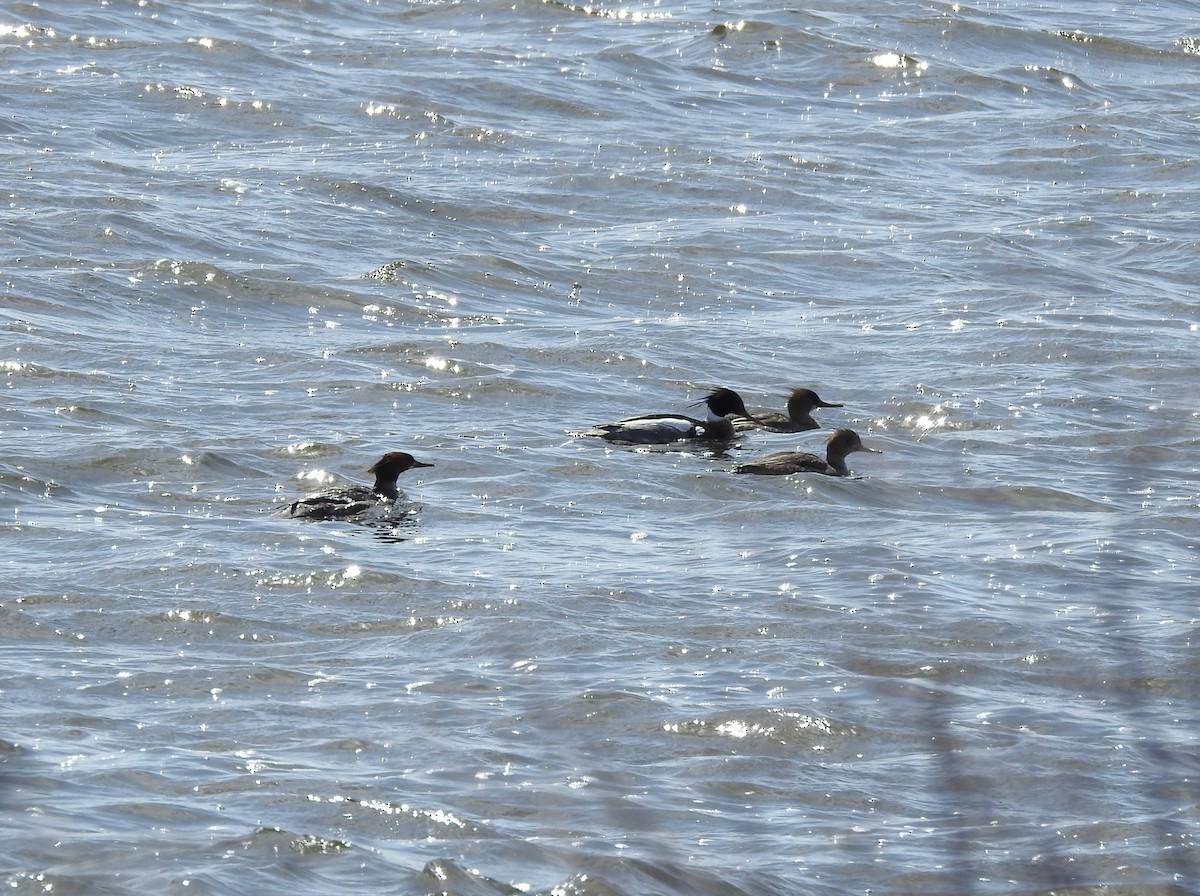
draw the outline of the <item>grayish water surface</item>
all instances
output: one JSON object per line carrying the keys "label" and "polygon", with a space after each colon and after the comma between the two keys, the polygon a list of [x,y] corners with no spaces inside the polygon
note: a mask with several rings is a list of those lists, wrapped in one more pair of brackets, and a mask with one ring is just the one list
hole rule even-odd
{"label": "grayish water surface", "polygon": [[[0,5],[3,185],[0,460],[0,698],[0,879],[11,894],[705,894],[1200,893],[1198,495],[1200,8],[1195,2],[836,3],[784,8],[748,3],[573,4],[552,2],[67,3]],[[728,452],[629,450],[567,433],[642,411],[682,411],[716,385],[736,388],[752,406],[780,408],[789,389],[807,385],[846,407],[818,412],[824,432],[746,435]],[[390,525],[304,524],[275,513],[298,494],[353,481],[385,450],[406,450],[436,467],[405,474],[412,513]],[[851,455],[857,478],[731,476],[734,463],[796,446],[815,451],[841,425],[884,453]]]}

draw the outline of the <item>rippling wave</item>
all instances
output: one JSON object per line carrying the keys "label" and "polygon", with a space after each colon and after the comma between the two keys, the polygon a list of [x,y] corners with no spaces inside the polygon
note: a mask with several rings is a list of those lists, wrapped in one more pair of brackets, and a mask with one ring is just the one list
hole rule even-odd
{"label": "rippling wave", "polygon": [[[127,10],[70,3],[0,12],[1,78],[15,113],[0,122],[7,171],[0,336],[0,510],[7,547],[0,612],[7,661],[0,803],[8,859],[0,877],[14,893],[303,892],[670,894],[1177,892],[1198,875],[1194,812],[1196,487],[1195,135],[1196,34],[1187,4],[837,5],[807,9],[567,2],[356,4],[168,8],[152,0]],[[683,413],[719,385],[772,409],[801,385],[845,406],[820,411],[821,432],[744,434],[728,447],[620,448],[570,433],[639,413]],[[409,484],[410,512],[372,525],[296,523],[278,508],[325,483],[368,481],[366,467],[385,450],[412,450],[436,465]],[[834,428],[852,427],[883,454],[851,456],[854,476],[735,477],[734,465],[779,450],[817,451]]]}

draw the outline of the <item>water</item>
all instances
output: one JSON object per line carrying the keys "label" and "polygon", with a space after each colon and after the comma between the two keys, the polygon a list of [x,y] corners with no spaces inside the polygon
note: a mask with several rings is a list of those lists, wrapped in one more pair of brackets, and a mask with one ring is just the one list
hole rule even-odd
{"label": "water", "polygon": [[[0,497],[5,729],[0,735],[2,877],[10,893],[176,893],[729,894],[1200,893],[1197,774],[1197,351],[1195,195],[1200,9],[1193,3],[832,4],[800,10],[747,4],[353,3],[164,5],[7,3],[0,13],[4,180]],[[858,479],[730,476],[735,461],[823,441],[824,433],[749,436],[727,453],[617,449],[567,432],[639,412],[680,410],[718,384],[770,408],[801,384],[846,407],[818,412],[824,427],[853,426],[881,455],[851,455]],[[394,527],[296,523],[272,511],[331,482],[356,481],[385,450],[406,450],[437,466],[403,481],[417,509]]]}

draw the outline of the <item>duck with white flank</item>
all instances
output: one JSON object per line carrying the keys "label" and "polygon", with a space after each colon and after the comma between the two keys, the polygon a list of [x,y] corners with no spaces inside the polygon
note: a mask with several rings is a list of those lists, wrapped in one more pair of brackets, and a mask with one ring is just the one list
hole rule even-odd
{"label": "duck with white flank", "polygon": [[[777,432],[801,432],[820,428],[819,424],[811,415],[815,408],[842,408],[842,404],[829,403],[821,399],[815,391],[807,388],[799,388],[792,391],[786,403],[787,413],[768,411],[754,411],[754,419],[765,429]],[[738,422],[737,429],[751,428],[754,424]]]}
{"label": "duck with white flank", "polygon": [[828,440],[825,459],[812,453],[782,452],[769,455],[758,461],[737,465],[732,472],[765,475],[785,475],[808,472],[832,476],[848,476],[850,472],[846,462],[846,456],[855,451],[882,453],[879,449],[865,447],[857,433],[848,429],[839,429]]}
{"label": "duck with white flank", "polygon": [[413,468],[432,467],[432,464],[418,461],[410,454],[403,452],[391,452],[382,456],[368,471],[376,476],[373,487],[359,486],[329,489],[321,493],[294,501],[283,510],[285,516],[312,520],[352,519],[377,508],[386,509],[395,503],[402,495],[396,485],[399,474]]}
{"label": "duck with white flank", "polygon": [[681,441],[694,441],[714,443],[731,442],[735,437],[735,428],[727,416],[734,415],[752,421],[756,420],[747,410],[741,397],[732,389],[718,388],[701,400],[707,406],[707,418],[702,420],[682,415],[662,414],[648,415],[596,426],[577,435],[594,436],[613,442],[631,444],[668,444]]}

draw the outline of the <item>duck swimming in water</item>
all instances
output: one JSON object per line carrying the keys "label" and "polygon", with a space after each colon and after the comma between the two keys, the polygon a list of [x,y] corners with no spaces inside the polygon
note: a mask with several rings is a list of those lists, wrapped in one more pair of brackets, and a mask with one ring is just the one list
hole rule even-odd
{"label": "duck swimming in water", "polygon": [[[799,388],[792,391],[786,403],[787,413],[768,411],[755,411],[753,416],[763,429],[778,432],[800,432],[821,428],[811,415],[813,410],[819,408],[842,408],[842,404],[829,403],[821,399],[814,390],[806,388]],[[754,423],[738,421],[735,425],[739,430],[754,428]]]}
{"label": "duck swimming in water", "polygon": [[381,457],[368,471],[376,476],[373,487],[359,486],[329,489],[321,493],[294,501],[283,510],[285,516],[312,520],[353,519],[381,505],[392,505],[402,495],[396,485],[399,474],[413,468],[432,467],[432,464],[418,461],[406,452],[389,452]]}
{"label": "duck swimming in water", "polygon": [[754,421],[740,396],[732,389],[718,388],[701,400],[707,406],[707,418],[702,420],[682,415],[662,414],[648,415],[596,426],[589,430],[576,434],[599,437],[611,442],[630,444],[668,444],[680,441],[698,441],[716,443],[732,441],[736,435],[733,423],[728,419],[728,415],[736,415],[747,420]]}
{"label": "duck swimming in water", "polygon": [[839,429],[828,440],[825,459],[812,453],[790,452],[781,452],[769,455],[758,461],[737,465],[732,472],[765,475],[787,475],[796,473],[809,472],[832,476],[848,476],[850,472],[845,459],[851,452],[860,451],[882,454],[881,450],[866,447],[857,433],[848,429]]}

